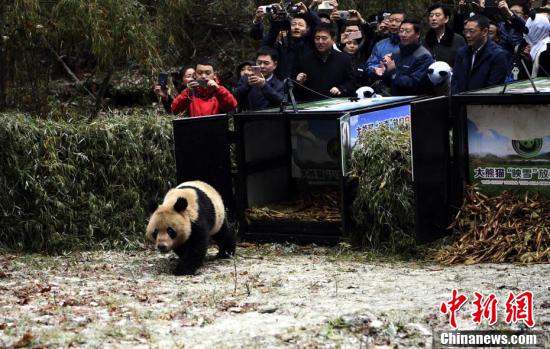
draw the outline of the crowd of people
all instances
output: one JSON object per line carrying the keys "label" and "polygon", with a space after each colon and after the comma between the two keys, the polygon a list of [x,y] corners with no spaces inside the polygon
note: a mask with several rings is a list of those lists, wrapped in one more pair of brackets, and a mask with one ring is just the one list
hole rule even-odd
{"label": "crowd of people", "polygon": [[218,80],[214,64],[205,60],[182,70],[182,91],[173,99],[165,86],[156,85],[155,90],[167,111],[176,114],[183,112],[191,117],[239,111],[258,110],[279,106],[290,87],[299,102],[338,97],[356,97],[358,88],[369,85],[377,95],[387,96],[455,94],[537,76],[550,76],[550,5],[547,0],[540,2],[528,0],[461,0],[454,8],[438,3],[428,7],[422,20],[410,17],[401,10],[382,10],[365,19],[358,10],[339,10],[337,0],[312,0],[310,5],[284,0],[280,3],[258,7],[251,25],[250,36],[261,43],[254,60],[244,62],[237,67],[240,77],[236,86],[227,90]]}

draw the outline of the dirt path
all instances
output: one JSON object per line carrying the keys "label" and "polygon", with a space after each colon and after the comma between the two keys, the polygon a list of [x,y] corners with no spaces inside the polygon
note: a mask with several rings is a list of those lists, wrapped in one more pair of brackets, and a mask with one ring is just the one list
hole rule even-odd
{"label": "dirt path", "polygon": [[[365,261],[360,255],[342,254],[336,249],[273,245],[242,245],[235,260],[210,260],[195,277],[176,277],[169,274],[175,263],[175,256],[160,256],[152,251],[134,252],[102,252],[80,253],[62,257],[51,257],[32,255],[0,255],[0,346],[98,348],[326,348],[341,347],[348,348],[397,346],[402,347],[431,347],[432,330],[449,330],[448,317],[438,312],[440,302],[450,301],[452,288],[473,299],[473,292],[495,293],[503,306],[508,292],[534,291],[535,329],[550,333],[550,265],[483,265],[444,267],[427,263]],[[459,329],[475,329],[469,318],[473,306],[470,302],[459,313]],[[500,328],[511,328],[502,322],[504,311],[502,307],[499,311]]]}

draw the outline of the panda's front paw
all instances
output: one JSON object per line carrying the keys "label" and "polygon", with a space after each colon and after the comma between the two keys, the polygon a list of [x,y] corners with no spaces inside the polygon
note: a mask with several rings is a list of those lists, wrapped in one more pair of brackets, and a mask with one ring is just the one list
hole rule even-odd
{"label": "panda's front paw", "polygon": [[174,272],[174,275],[178,276],[189,275],[195,275],[196,271],[196,269],[194,270],[190,268],[182,267],[177,267]]}
{"label": "panda's front paw", "polygon": [[233,254],[230,253],[226,251],[219,251],[216,256],[217,259],[226,259],[231,258]]}

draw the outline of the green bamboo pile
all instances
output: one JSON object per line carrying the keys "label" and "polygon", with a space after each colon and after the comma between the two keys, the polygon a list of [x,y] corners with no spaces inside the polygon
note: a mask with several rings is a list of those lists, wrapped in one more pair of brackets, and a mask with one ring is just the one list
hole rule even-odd
{"label": "green bamboo pile", "polygon": [[357,227],[351,237],[353,244],[363,247],[384,247],[394,252],[400,252],[414,245],[413,231],[414,219],[414,200],[411,173],[411,160],[410,129],[404,126],[393,128],[383,127],[367,130],[360,133],[350,161],[350,175],[358,183],[356,196],[352,204],[352,214]]}
{"label": "green bamboo pile", "polygon": [[171,118],[164,116],[159,117],[143,111],[130,114],[115,112],[95,119],[91,122],[87,119],[75,119],[67,121],[35,118],[17,113],[0,113],[0,247],[20,250],[56,253],[77,249],[100,247],[126,247],[142,239],[147,217],[147,201],[160,195],[175,184],[175,168],[173,154]]}
{"label": "green bamboo pile", "polygon": [[518,196],[506,191],[500,195],[489,197],[483,194],[476,188],[467,188],[464,203],[451,227],[455,230],[456,240],[452,245],[438,251],[435,256],[436,260],[444,264],[454,264],[459,263],[472,264],[484,262],[541,263],[550,263],[550,200],[535,196],[531,197],[527,195]]}

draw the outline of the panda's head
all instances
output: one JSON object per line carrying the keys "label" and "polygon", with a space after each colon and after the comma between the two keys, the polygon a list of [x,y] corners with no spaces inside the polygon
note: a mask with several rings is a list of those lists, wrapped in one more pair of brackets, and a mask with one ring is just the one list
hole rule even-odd
{"label": "panda's head", "polygon": [[429,66],[428,71],[428,77],[434,86],[436,86],[447,80],[451,78],[452,72],[452,68],[446,62],[442,61],[436,61]]}
{"label": "panda's head", "polygon": [[169,252],[181,245],[189,238],[192,227],[191,228],[192,217],[190,217],[187,198],[182,197],[178,197],[173,200],[166,202],[154,209],[149,221],[147,228],[146,235],[148,239],[155,243],[155,246],[160,252],[165,253]]}

